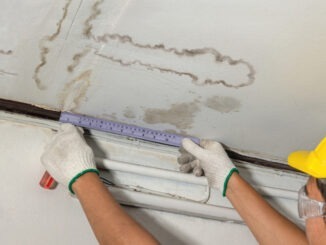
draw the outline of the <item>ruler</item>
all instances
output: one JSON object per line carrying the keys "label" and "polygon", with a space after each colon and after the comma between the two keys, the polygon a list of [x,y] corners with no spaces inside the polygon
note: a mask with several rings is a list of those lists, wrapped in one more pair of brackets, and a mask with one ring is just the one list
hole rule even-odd
{"label": "ruler", "polygon": [[123,136],[125,136],[143,140],[163,144],[173,146],[180,147],[183,139],[188,138],[198,144],[200,143],[200,139],[195,137],[183,136],[183,135],[168,133],[160,131],[128,124],[106,120],[88,116],[67,112],[62,112],[59,121],[63,123],[68,123],[85,128],[90,129],[106,132]]}
{"label": "ruler", "polygon": [[[84,115],[67,112],[62,112],[59,121],[63,123],[69,123],[81,127],[88,129],[92,129],[128,137],[132,137],[138,139],[158,143],[173,146],[180,147],[183,139],[188,138],[198,144],[200,143],[200,139],[195,137],[184,136],[177,134],[168,133],[160,131],[128,124],[106,120],[88,116]],[[45,172],[40,182],[39,181],[40,186],[46,189],[54,189],[57,184],[51,175],[47,172]]]}

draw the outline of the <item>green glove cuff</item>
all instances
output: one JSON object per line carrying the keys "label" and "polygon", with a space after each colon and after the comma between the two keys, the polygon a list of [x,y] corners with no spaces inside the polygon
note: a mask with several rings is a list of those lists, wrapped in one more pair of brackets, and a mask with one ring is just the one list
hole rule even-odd
{"label": "green glove cuff", "polygon": [[87,169],[79,173],[73,178],[71,180],[69,183],[68,187],[70,192],[73,194],[75,194],[72,188],[72,186],[77,179],[83,175],[89,172],[93,172],[97,174],[98,175],[99,175],[99,171],[96,169]]}
{"label": "green glove cuff", "polygon": [[224,186],[222,194],[224,198],[226,195],[227,186],[229,181],[229,180],[234,172],[237,172],[239,175],[239,172],[237,168],[232,168],[228,175],[227,176],[224,183]]}

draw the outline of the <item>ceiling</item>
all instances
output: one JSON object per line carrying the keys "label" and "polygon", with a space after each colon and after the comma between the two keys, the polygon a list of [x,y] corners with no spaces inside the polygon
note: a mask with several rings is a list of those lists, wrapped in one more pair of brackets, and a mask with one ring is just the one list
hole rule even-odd
{"label": "ceiling", "polygon": [[218,140],[231,147],[270,158],[284,159],[292,150],[313,148],[326,134],[326,100],[324,95],[326,90],[326,71],[325,67],[326,49],[326,2],[321,0],[306,2],[295,0],[286,1],[248,0],[206,0],[180,1],[82,0],[40,0],[30,1],[6,0],[0,2],[0,97],[32,104],[51,109],[71,111],[162,130]]}

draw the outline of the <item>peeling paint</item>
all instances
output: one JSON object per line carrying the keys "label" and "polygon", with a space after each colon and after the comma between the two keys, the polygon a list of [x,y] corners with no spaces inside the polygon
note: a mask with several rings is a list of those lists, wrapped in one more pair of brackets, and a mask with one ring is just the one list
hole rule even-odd
{"label": "peeling paint", "polygon": [[63,13],[61,18],[58,22],[56,31],[51,35],[50,36],[46,36],[40,40],[40,45],[39,43],[40,49],[40,63],[35,67],[33,78],[35,82],[38,89],[42,90],[46,89],[46,87],[39,76],[40,70],[46,65],[47,61],[47,56],[50,51],[49,47],[47,47],[45,43],[54,41],[59,35],[60,34],[62,25],[67,16],[69,7],[72,1],[73,0],[68,0],[63,8]]}
{"label": "peeling paint", "polygon": [[204,103],[207,107],[220,112],[223,113],[227,113],[231,112],[238,111],[241,106],[241,105],[240,101],[232,97],[222,96],[215,96],[207,99]]}
{"label": "peeling paint", "polygon": [[99,5],[100,5],[105,1],[103,0],[97,0],[92,7],[92,11],[91,14],[86,20],[84,24],[84,28],[83,33],[87,38],[91,38],[92,37],[92,33],[93,25],[91,23],[93,20],[97,18],[97,16],[101,14],[101,10],[99,9]]}
{"label": "peeling paint", "polygon": [[170,124],[175,126],[179,129],[188,129],[192,127],[193,120],[196,112],[200,111],[198,104],[194,101],[195,102],[186,103],[172,104],[169,109],[162,109],[150,108],[145,110],[144,118],[143,119],[146,123],[153,124],[165,123]]}
{"label": "peeling paint", "polygon": [[141,44],[134,41],[130,36],[117,34],[110,34],[108,33],[101,36],[94,37],[97,42],[108,43],[110,40],[118,42],[122,44],[128,44],[135,48],[146,50],[158,51],[174,55],[174,57],[188,57],[193,58],[206,55],[213,56],[215,63],[219,65],[223,63],[233,67],[241,65],[245,67],[248,71],[246,81],[242,82],[237,82],[237,84],[233,84],[222,79],[214,79],[209,77],[203,78],[199,78],[199,75],[189,71],[181,71],[177,70],[173,67],[163,67],[158,65],[147,63],[138,59],[134,60],[126,60],[123,58],[119,58],[112,55],[107,55],[100,53],[97,51],[93,54],[124,66],[138,65],[146,68],[150,70],[157,70],[161,72],[166,72],[175,74],[179,76],[188,76],[194,84],[199,86],[208,85],[215,85],[220,84],[226,87],[233,88],[239,88],[251,85],[255,79],[255,71],[253,67],[249,62],[242,59],[234,59],[227,55],[222,55],[220,52],[213,48],[209,47],[193,49],[185,49],[169,48],[162,44]]}
{"label": "peeling paint", "polygon": [[61,93],[59,97],[62,110],[65,111],[71,111],[78,108],[82,100],[83,100],[90,85],[90,78],[92,71],[90,70],[86,70],[77,77],[72,80],[68,83],[65,86],[62,93]]}
{"label": "peeling paint", "polygon": [[73,72],[76,67],[80,64],[82,58],[86,56],[90,51],[90,50],[91,49],[87,48],[85,49],[81,52],[75,54],[72,59],[73,61],[73,63],[67,67],[67,71],[71,73]]}
{"label": "peeling paint", "polygon": [[0,50],[0,54],[3,55],[12,55],[13,53],[13,51],[11,50],[6,50],[8,51],[2,50]]}

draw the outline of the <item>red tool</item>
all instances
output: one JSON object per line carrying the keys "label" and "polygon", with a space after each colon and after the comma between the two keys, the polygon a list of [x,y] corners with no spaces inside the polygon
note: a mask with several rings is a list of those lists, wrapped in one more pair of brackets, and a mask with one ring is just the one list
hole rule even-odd
{"label": "red tool", "polygon": [[54,189],[57,185],[57,183],[53,177],[46,171],[43,176],[39,183],[41,187],[45,188],[46,189]]}

